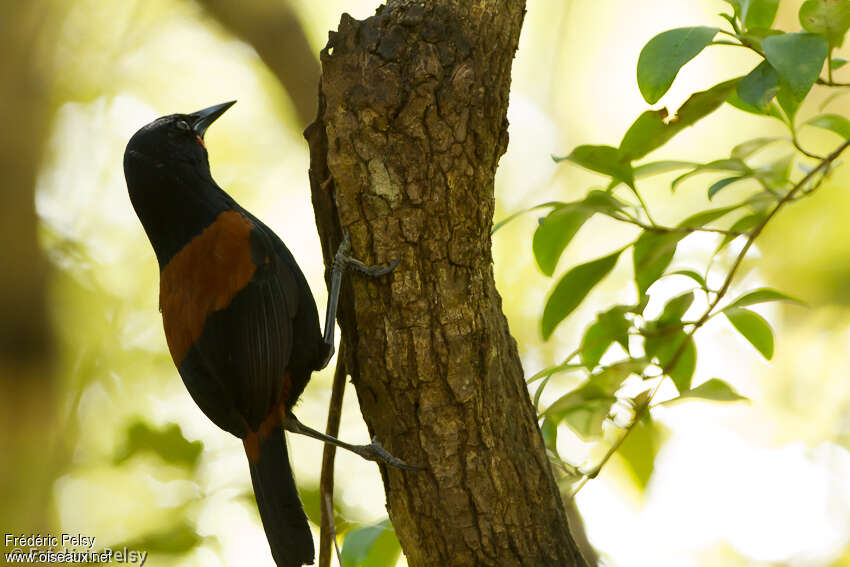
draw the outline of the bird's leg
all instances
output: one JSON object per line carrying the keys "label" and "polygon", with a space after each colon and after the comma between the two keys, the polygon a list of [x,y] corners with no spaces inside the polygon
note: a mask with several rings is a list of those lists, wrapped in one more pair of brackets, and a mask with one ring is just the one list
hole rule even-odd
{"label": "bird's leg", "polygon": [[342,276],[346,269],[352,269],[371,277],[380,277],[393,271],[401,261],[397,258],[393,263],[385,267],[369,266],[348,255],[350,248],[350,237],[346,230],[343,239],[335,255],[332,269],[323,336],[323,341],[327,348],[326,357],[320,369],[327,365],[334,352],[334,341],[335,323]]}
{"label": "bird's leg", "polygon": [[283,425],[285,430],[293,433],[305,435],[350,451],[367,460],[378,462],[382,462],[400,469],[416,471],[425,469],[410,465],[391,455],[374,437],[369,445],[353,445],[317,431],[303,424],[291,413],[287,411],[284,416]]}

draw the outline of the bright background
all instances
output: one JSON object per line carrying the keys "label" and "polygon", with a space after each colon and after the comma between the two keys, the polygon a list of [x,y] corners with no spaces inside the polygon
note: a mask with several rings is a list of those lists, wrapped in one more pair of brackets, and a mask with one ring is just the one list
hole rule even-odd
{"label": "bright background", "polygon": [[[50,493],[53,530],[95,535],[99,547],[129,543],[151,551],[147,566],[273,565],[253,501],[241,443],[211,425],[190,400],[167,354],[157,310],[157,272],[154,256],[128,201],[121,165],[125,143],[135,130],[159,115],[192,111],[233,98],[239,101],[206,135],[214,175],[221,186],[278,232],[300,262],[324,313],[323,267],[309,196],[307,147],[286,94],[251,47],[234,38],[192,1],[176,0],[56,2],[42,28],[52,32],[42,58],[53,79],[50,103],[56,110],[36,191],[41,243],[51,263],[51,320],[60,342],[57,370],[64,418]],[[738,292],[768,284],[805,300],[810,307],[772,305],[759,310],[774,326],[778,350],[770,364],[719,320],[698,333],[700,357],[695,382],[720,376],[753,402],[722,405],[694,402],[656,410],[668,433],[645,487],[616,458],[576,498],[590,539],[610,566],[850,566],[850,191],[850,168],[842,167],[812,199],[786,209],[764,234],[736,286]],[[530,0],[514,69],[509,117],[511,142],[497,174],[497,220],[541,201],[578,199],[602,178],[550,159],[584,143],[614,145],[645,106],[635,83],[635,65],[642,45],[658,32],[674,27],[723,24],[714,14],[729,7],[719,0],[570,1]],[[625,261],[544,344],[538,329],[543,303],[555,280],[542,276],[531,255],[531,237],[537,221],[533,213],[513,222],[494,235],[495,272],[513,334],[517,337],[527,376],[572,351],[597,309],[635,297]],[[703,160],[725,157],[735,143],[761,135],[783,135],[779,124],[725,106],[651,157]],[[345,454],[338,454],[336,484],[341,515],[353,523],[374,522],[387,515],[377,467]],[[678,107],[689,94],[750,70],[758,60],[738,48],[712,47],[686,67],[658,106]],[[318,52],[343,10],[360,19],[373,14],[376,0],[292,0],[312,46]],[[702,205],[710,176],[701,176],[670,194],[668,177],[641,185],[656,216],[671,224]],[[602,256],[631,234],[631,228],[595,220],[583,229],[561,260],[556,277],[578,262]],[[321,444],[291,437],[290,452],[307,509],[315,519]],[[296,411],[304,422],[323,429],[331,374],[315,374]],[[677,265],[703,266],[717,240],[691,237],[680,248]],[[359,442],[368,440],[350,386],[343,414],[343,437]],[[592,462],[594,450],[565,434],[562,455],[576,464]],[[833,134],[803,131],[802,143],[824,154],[840,142]],[[784,0],[775,27],[796,32],[799,2]],[[552,383],[543,400],[551,400],[574,384],[568,376]],[[850,117],[850,96],[832,103],[829,111]],[[825,97],[818,95],[800,112],[803,121]],[[661,297],[675,291],[676,282],[652,289]]]}

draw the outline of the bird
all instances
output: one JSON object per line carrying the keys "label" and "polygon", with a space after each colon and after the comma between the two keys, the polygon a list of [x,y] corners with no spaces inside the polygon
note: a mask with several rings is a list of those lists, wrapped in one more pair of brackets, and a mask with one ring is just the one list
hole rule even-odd
{"label": "bird", "polygon": [[305,277],[289,249],[273,231],[234,200],[212,178],[204,136],[208,127],[236,102],[230,101],[187,114],[173,114],[161,117],[138,129],[126,146],[123,165],[130,200],[157,258],[160,275],[159,303],[167,345],[176,368],[194,402],[215,425],[241,439],[247,457],[254,493],[273,559],[278,567],[297,567],[314,562],[313,538],[299,497],[290,463],[284,430],[306,434],[357,452],[362,457],[409,469],[417,469],[388,454],[375,439],[370,445],[350,445],[301,425],[291,411],[313,373],[326,365],[334,352],[333,330],[341,273],[349,267],[372,276],[386,275],[397,266],[398,261],[384,268],[370,267],[346,255],[351,245],[347,233],[335,257],[324,331],[320,328],[316,303]]}

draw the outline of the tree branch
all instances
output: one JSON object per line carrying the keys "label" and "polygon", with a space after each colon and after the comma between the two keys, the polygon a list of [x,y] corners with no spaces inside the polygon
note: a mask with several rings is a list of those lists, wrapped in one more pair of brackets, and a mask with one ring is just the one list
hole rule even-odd
{"label": "tree branch", "polygon": [[253,46],[262,60],[278,79],[291,98],[301,127],[306,126],[316,115],[316,91],[320,70],[313,50],[310,46],[299,19],[288,0],[243,0],[239,2],[228,0],[199,0],[200,4],[223,26],[235,35]]}
{"label": "tree branch", "polygon": [[[320,480],[320,488],[319,492],[321,513],[320,538],[320,543],[318,567],[330,567],[331,552],[334,538],[333,519],[334,469],[336,446],[327,442],[324,446]],[[334,374],[325,434],[338,438],[340,425],[342,405],[344,395],[346,375],[345,368],[344,343],[341,342]]]}

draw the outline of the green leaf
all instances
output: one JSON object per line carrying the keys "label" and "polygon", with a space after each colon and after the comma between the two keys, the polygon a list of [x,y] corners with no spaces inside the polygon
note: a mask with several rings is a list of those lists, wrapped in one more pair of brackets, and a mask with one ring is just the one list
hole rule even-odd
{"label": "green leaf", "polygon": [[762,46],[767,60],[789,86],[791,93],[796,101],[802,101],[820,74],[829,49],[828,42],[824,37],[810,33],[787,33],[768,37],[763,41]]}
{"label": "green leaf", "polygon": [[565,205],[565,203],[557,201],[551,201],[527,208],[514,213],[494,224],[493,228],[491,230],[491,235],[514,219],[526,213],[544,208],[551,208]]}
{"label": "green leaf", "polygon": [[785,122],[785,120],[775,103],[771,103],[768,107],[767,111],[762,110],[741,100],[737,93],[733,93],[726,101],[729,104],[738,109],[752,114],[769,116]]}
{"label": "green leaf", "polygon": [[777,189],[782,189],[788,182],[795,155],[790,153],[757,169],[754,175],[768,184],[768,185]]}
{"label": "green leaf", "polygon": [[839,47],[843,44],[844,36],[850,26],[850,0],[807,0],[801,7],[799,13],[799,22],[805,30],[825,37],[831,47]]}
{"label": "green leaf", "polygon": [[689,27],[673,29],[663,32],[654,37],[645,45],[640,54],[637,69],[637,80],[640,91],[647,103],[654,104],[667,92],[681,68],[703,50],[712,40],[719,30],[712,27]]}
{"label": "green leaf", "polygon": [[558,365],[553,366],[542,369],[526,380],[527,384],[531,384],[539,379],[563,372],[569,372],[579,370],[583,370],[584,366],[580,364],[563,363]]}
{"label": "green leaf", "polygon": [[[696,367],[697,353],[696,347],[693,339],[687,339],[684,350],[673,368],[668,373],[672,380],[678,391],[689,388]],[[666,366],[666,363],[662,363],[662,367]]]}
{"label": "green leaf", "polygon": [[734,159],[725,159],[715,160],[706,164],[702,164],[692,170],[681,175],[672,182],[671,189],[674,190],[680,184],[687,179],[697,174],[706,172],[717,171],[726,171],[737,172],[743,174],[750,174],[754,171],[741,160],[732,158]]}
{"label": "green leaf", "polygon": [[731,94],[735,92],[742,77],[737,77],[718,84],[706,90],[695,93],[688,98],[677,111],[676,119],[683,127],[692,125],[705,116],[720,107],[728,98]]}
{"label": "green leaf", "polygon": [[628,352],[628,331],[631,323],[624,317],[628,309],[621,306],[617,306],[607,311],[598,314],[595,322],[587,328],[582,340],[580,354],[582,362],[589,370],[595,367],[601,358],[613,342],[619,343]]}
{"label": "green leaf", "polygon": [[763,61],[741,80],[737,87],[737,94],[742,101],[757,108],[763,112],[767,112],[769,106],[779,89],[779,76],[775,69],[767,61]]}
{"label": "green leaf", "polygon": [[789,85],[784,80],[780,80],[780,89],[776,95],[776,99],[780,107],[785,114],[789,125],[793,125],[795,117],[800,105],[800,101],[796,99]]}
{"label": "green leaf", "polygon": [[552,157],[557,162],[567,160],[592,171],[607,175],[632,187],[634,186],[634,174],[631,165],[627,162],[623,161],[617,149],[610,146],[600,145],[583,145],[576,147],[567,157]]}
{"label": "green leaf", "polygon": [[760,191],[755,193],[746,199],[746,204],[751,207],[759,213],[767,214],[768,209],[773,207],[778,200],[778,198],[775,194],[768,191]]}
{"label": "green leaf", "polygon": [[650,418],[649,414],[645,413],[643,417],[636,423],[617,451],[618,456],[622,458],[631,474],[636,485],[641,491],[645,490],[653,472],[655,460],[663,441],[663,430],[660,425]]}
{"label": "green leaf", "polygon": [[729,384],[722,380],[716,378],[712,378],[696,387],[686,391],[676,398],[663,402],[663,405],[668,405],[680,401],[688,399],[698,399],[722,402],[749,401],[746,397],[739,395]]}
{"label": "green leaf", "polygon": [[116,455],[114,460],[115,464],[122,463],[139,452],[150,452],[156,454],[165,462],[193,469],[197,466],[204,445],[199,441],[188,441],[183,435],[180,426],[176,424],[170,424],[161,430],[154,429],[146,423],[141,421],[136,421],[127,428],[124,446]]}
{"label": "green leaf", "polygon": [[390,520],[386,519],[376,524],[354,528],[345,535],[341,552],[342,563],[347,567],[393,567],[398,560],[401,550]]}
{"label": "green leaf", "polygon": [[619,150],[623,160],[632,161],[640,158],[669,141],[675,133],[674,129],[668,128],[666,121],[669,112],[665,108],[658,110],[649,110],[642,113],[626,132],[620,144]]}
{"label": "green leaf", "polygon": [[635,242],[633,252],[633,261],[635,278],[639,293],[642,297],[651,285],[662,275],[674,257],[678,242],[684,235],[680,233],[672,233],[644,232]]}
{"label": "green leaf", "polygon": [[727,186],[735,182],[746,178],[746,176],[738,176],[732,177],[724,178],[716,182],[709,187],[708,191],[708,195],[709,201],[721,190]]}
{"label": "green leaf", "polygon": [[605,327],[597,321],[588,327],[583,337],[580,349],[580,354],[582,362],[587,368],[594,368],[599,362],[601,358],[613,342],[612,338]]}
{"label": "green leaf", "polygon": [[630,359],[610,365],[590,377],[589,383],[594,384],[607,394],[613,395],[620,387],[625,379],[634,374],[638,374],[642,373],[648,364],[648,360],[643,358],[637,359]]}
{"label": "green leaf", "polygon": [[[728,22],[733,29],[737,24],[736,20],[735,22],[735,17],[729,14],[723,13],[719,13],[718,16],[719,16]],[[731,4],[735,0],[724,0]]]}
{"label": "green leaf", "polygon": [[670,160],[661,160],[640,165],[634,168],[634,175],[636,179],[639,179],[651,176],[665,173],[677,170],[696,167],[698,163],[693,162]]}
{"label": "green leaf", "polygon": [[593,213],[600,213],[612,216],[623,209],[627,207],[627,204],[613,196],[610,192],[596,189],[589,192],[583,200],[576,203],[576,206]]}
{"label": "green leaf", "polygon": [[[723,0],[732,6],[734,11],[734,16],[740,18],[742,11],[741,0]],[[721,16],[725,16],[725,14],[721,14]],[[743,0],[745,2],[749,0]]]}
{"label": "green leaf", "polygon": [[658,319],[659,325],[666,325],[673,322],[680,323],[682,318],[693,302],[694,298],[694,293],[690,291],[673,298],[667,302],[660,317]]}
{"label": "green leaf", "polygon": [[845,88],[836,89],[832,94],[825,98],[823,102],[819,106],[819,110],[823,111],[828,105],[834,102],[839,98],[845,96],[850,93],[850,89],[843,87]]}
{"label": "green leaf", "polygon": [[734,301],[728,306],[724,310],[737,308],[766,302],[777,301],[790,301],[802,305],[806,304],[799,299],[769,288],[761,288],[756,290],[746,293]]}
{"label": "green leaf", "polygon": [[[657,358],[659,364],[671,378],[678,391],[682,392],[690,388],[690,383],[695,370],[697,354],[695,343],[682,329],[674,332],[663,332],[646,336],[644,346],[648,358]],[[673,367],[668,368],[678,350],[684,342],[684,349]]]}
{"label": "green leaf", "polygon": [[721,106],[737,86],[739,79],[733,79],[719,84],[705,91],[695,93],[686,100],[677,111],[676,115],[667,120],[668,113],[666,109],[644,111],[628,130],[621,141],[619,150],[623,160],[632,161],[640,158],[663,145],[685,128],[692,125]]}
{"label": "green leaf", "polygon": [[736,37],[745,45],[750,46],[760,51],[762,50],[762,43],[764,39],[773,35],[779,35],[785,32],[779,31],[779,30],[760,28],[751,28],[740,34],[736,34]]}
{"label": "green leaf", "polygon": [[541,433],[543,437],[545,447],[557,455],[558,454],[557,447],[557,423],[556,423],[548,417],[543,420],[541,427]]}
{"label": "green leaf", "polygon": [[848,63],[848,59],[840,57],[833,57],[830,62],[830,68],[833,70],[837,70],[841,68]]}
{"label": "green leaf", "polygon": [[707,289],[707,284],[704,278],[698,273],[692,270],[678,270],[665,275],[671,276],[672,275],[679,275],[687,277],[695,281],[703,289]]}
{"label": "green leaf", "polygon": [[682,221],[678,226],[680,228],[699,228],[739,208],[742,205],[733,205],[730,206],[707,210],[693,215]]}
{"label": "green leaf", "polygon": [[587,382],[578,388],[564,395],[547,408],[543,414],[557,424],[564,420],[579,437],[585,440],[595,439],[602,435],[602,424],[609,413],[610,409],[616,398],[596,384],[591,382]]}
{"label": "green leaf", "polygon": [[[730,232],[746,232],[758,225],[764,218],[764,212],[757,212],[745,216],[737,220],[730,228]],[[732,234],[726,234],[717,249],[715,253],[719,252],[733,240],[739,236]]]}
{"label": "green leaf", "polygon": [[558,261],[566,247],[584,223],[592,216],[592,212],[568,205],[552,211],[541,223],[535,231],[532,242],[533,253],[539,267],[545,275],[552,276]]}
{"label": "green leaf", "polygon": [[740,334],[746,338],[768,361],[772,358],[774,350],[774,341],[771,327],[765,319],[756,313],[746,309],[740,308],[728,308],[723,310],[724,315]]}
{"label": "green leaf", "polygon": [[544,308],[541,320],[541,329],[544,340],[548,340],[556,327],[579,305],[592,289],[598,283],[614,268],[622,251],[618,251],[610,255],[575,267],[565,274],[558,283],[549,297]]}
{"label": "green leaf", "polygon": [[850,139],[850,120],[842,116],[835,114],[825,114],[816,117],[806,122],[804,125],[813,126],[831,131],[846,139]]}
{"label": "green leaf", "polygon": [[749,157],[766,146],[774,142],[783,139],[778,137],[759,137],[740,143],[734,147],[731,152],[731,157],[734,159],[743,160]]}
{"label": "green leaf", "polygon": [[779,4],[779,0],[741,0],[741,19],[746,29],[755,28],[770,28],[775,18]]}
{"label": "green leaf", "polygon": [[[303,509],[309,521],[317,525],[321,524],[322,509],[326,510],[318,484],[307,486],[301,485],[298,490]],[[342,535],[361,523],[354,520],[357,516],[357,512],[350,507],[342,498],[337,498],[333,504],[334,526],[338,535]],[[256,499],[252,487],[245,492],[240,497],[251,510],[256,509]]]}

